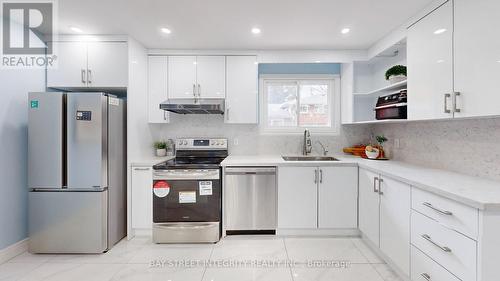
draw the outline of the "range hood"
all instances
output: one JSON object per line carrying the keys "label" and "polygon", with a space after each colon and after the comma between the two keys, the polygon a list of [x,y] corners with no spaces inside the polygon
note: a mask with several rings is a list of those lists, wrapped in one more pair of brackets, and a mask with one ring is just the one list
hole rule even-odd
{"label": "range hood", "polygon": [[160,104],[160,109],[171,112],[179,114],[224,114],[225,110],[225,103],[224,99],[170,99]]}

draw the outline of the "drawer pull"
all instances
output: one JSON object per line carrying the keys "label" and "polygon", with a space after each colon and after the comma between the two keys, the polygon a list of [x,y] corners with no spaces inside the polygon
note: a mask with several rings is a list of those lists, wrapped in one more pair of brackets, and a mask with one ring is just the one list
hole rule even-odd
{"label": "drawer pull", "polygon": [[439,245],[439,244],[433,241],[429,235],[425,234],[423,234],[422,237],[423,238],[432,244],[439,248],[445,252],[452,252],[452,250],[448,247]]}
{"label": "drawer pull", "polygon": [[430,275],[426,273],[422,273],[421,275],[425,280],[430,281],[431,279]]}
{"label": "drawer pull", "polygon": [[446,215],[451,215],[449,216],[453,215],[453,213],[449,211],[445,211],[435,207],[430,203],[429,202],[425,202],[421,204],[441,214]]}

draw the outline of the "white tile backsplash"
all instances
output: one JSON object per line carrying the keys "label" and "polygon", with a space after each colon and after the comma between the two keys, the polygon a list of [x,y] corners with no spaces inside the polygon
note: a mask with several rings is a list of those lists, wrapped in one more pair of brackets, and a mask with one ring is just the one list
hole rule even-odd
{"label": "white tile backsplash", "polygon": [[[489,119],[432,121],[413,122],[398,124],[379,124],[372,127],[375,135],[383,134],[390,139],[385,147],[393,159],[434,168],[443,169],[496,180],[500,180],[500,149],[498,145],[500,138],[500,118],[493,118]],[[399,139],[399,149],[394,146],[394,139]]]}
{"label": "white tile backsplash", "polygon": [[[181,115],[171,114],[171,124],[151,125],[153,133],[154,139],[163,139],[185,137],[224,137],[229,139],[229,152],[233,155],[243,155],[266,154],[278,155],[289,154],[300,154],[302,151],[302,135],[260,135],[258,125],[246,125],[224,124],[222,115]],[[314,143],[313,152],[318,154],[322,153],[322,148],[315,142],[319,140],[328,146],[330,153],[340,153],[343,147],[355,143],[360,143],[366,140],[370,134],[370,126],[353,126],[341,128],[340,136],[322,136],[312,133],[312,139]]]}

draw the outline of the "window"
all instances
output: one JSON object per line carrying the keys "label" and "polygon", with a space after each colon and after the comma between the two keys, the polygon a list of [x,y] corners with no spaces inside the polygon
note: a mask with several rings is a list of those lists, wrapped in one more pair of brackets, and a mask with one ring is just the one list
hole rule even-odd
{"label": "window", "polygon": [[339,84],[339,80],[338,76],[332,76],[318,75],[295,77],[282,77],[273,75],[261,77],[260,83],[261,97],[261,133],[269,133],[284,134],[291,133],[302,133],[306,128],[314,132],[330,134],[334,134],[338,132],[337,126],[339,107],[338,99],[336,96],[338,91],[335,87]]}

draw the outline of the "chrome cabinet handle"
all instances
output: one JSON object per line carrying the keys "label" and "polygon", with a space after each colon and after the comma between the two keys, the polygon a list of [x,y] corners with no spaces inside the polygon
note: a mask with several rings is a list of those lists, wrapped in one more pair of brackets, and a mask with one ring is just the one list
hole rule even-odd
{"label": "chrome cabinet handle", "polygon": [[151,169],[149,168],[134,168],[134,170],[139,171],[148,171]]}
{"label": "chrome cabinet handle", "polygon": [[198,97],[201,97],[201,87],[199,83],[198,86]]}
{"label": "chrome cabinet handle", "polygon": [[451,111],[452,110],[448,109],[448,100],[451,96],[452,95],[448,93],[444,95],[444,113],[451,113]]}
{"label": "chrome cabinet handle", "polygon": [[439,244],[432,240],[432,239],[429,235],[425,234],[424,234],[420,236],[435,246],[441,249],[442,251],[447,252],[452,252],[452,250],[448,247],[439,245]]}
{"label": "chrome cabinet handle", "polygon": [[88,73],[88,83],[91,84],[92,82],[92,72],[89,68]]}
{"label": "chrome cabinet handle", "polygon": [[377,188],[377,183],[379,180],[379,178],[378,177],[374,177],[373,186],[373,191],[376,193],[380,192],[379,191]]}
{"label": "chrome cabinet handle", "polygon": [[421,274],[422,278],[423,278],[428,281],[432,280],[431,279],[431,276],[430,275],[426,273],[423,273]]}
{"label": "chrome cabinet handle", "polygon": [[453,101],[453,108],[455,113],[460,113],[461,111],[461,109],[459,108],[457,108],[457,97],[460,97],[461,95],[461,93],[459,92],[454,92]]}
{"label": "chrome cabinet handle", "polygon": [[318,170],[316,170],[318,169],[314,170],[314,183],[317,184],[318,180]]}
{"label": "chrome cabinet handle", "polygon": [[320,176],[320,183],[323,183],[323,174],[322,169],[319,170]]}
{"label": "chrome cabinet handle", "polygon": [[85,69],[81,69],[81,75],[82,83],[85,84],[86,84],[86,73]]}
{"label": "chrome cabinet handle", "polygon": [[382,192],[382,188],[381,185],[384,180],[381,178],[379,178],[378,183],[378,192],[381,196],[382,194],[383,196],[384,192]]}
{"label": "chrome cabinet handle", "polygon": [[166,115],[166,111],[163,111],[163,118],[166,122],[167,118]]}
{"label": "chrome cabinet handle", "polygon": [[433,206],[432,204],[428,202],[424,202],[423,204],[422,202],[422,205],[427,207],[441,214],[446,215],[450,215],[450,216],[454,214],[450,211],[442,210]]}
{"label": "chrome cabinet handle", "polygon": [[226,109],[226,120],[230,121],[228,120],[230,120],[229,115],[230,109],[228,106]]}
{"label": "chrome cabinet handle", "polygon": [[193,84],[193,96],[196,97],[196,84]]}

